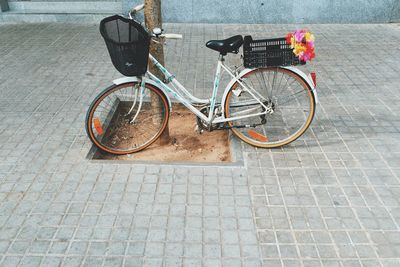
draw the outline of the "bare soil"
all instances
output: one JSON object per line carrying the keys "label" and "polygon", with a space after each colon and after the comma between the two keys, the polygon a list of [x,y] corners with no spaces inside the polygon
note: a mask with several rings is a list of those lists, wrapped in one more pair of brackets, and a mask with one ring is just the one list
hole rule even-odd
{"label": "bare soil", "polygon": [[[158,140],[146,149],[132,154],[118,156],[99,151],[96,152],[93,159],[120,160],[139,161],[153,161],[176,162],[231,162],[231,155],[229,141],[229,134],[227,130],[216,130],[211,132],[205,131],[201,134],[194,130],[197,124],[195,115],[183,106],[174,104],[169,120],[170,138],[170,142],[166,144],[161,144]],[[113,121],[110,125],[112,128]]]}

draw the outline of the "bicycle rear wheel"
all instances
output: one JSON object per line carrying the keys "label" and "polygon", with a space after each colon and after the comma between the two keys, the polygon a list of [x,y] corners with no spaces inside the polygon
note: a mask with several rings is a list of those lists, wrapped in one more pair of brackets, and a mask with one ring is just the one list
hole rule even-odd
{"label": "bicycle rear wheel", "polygon": [[137,152],[151,145],[161,134],[164,130],[167,124],[169,116],[169,105],[166,97],[158,88],[146,83],[145,88],[141,88],[140,83],[134,82],[117,85],[113,85],[102,92],[92,103],[87,113],[86,120],[86,130],[89,137],[94,144],[100,149],[106,152],[114,154],[127,154]]}
{"label": "bicycle rear wheel", "polygon": [[[270,148],[282,146],[292,142],[302,135],[307,129],[311,123],[315,112],[315,99],[310,87],[300,76],[289,70],[282,68],[272,67],[274,68],[258,68],[248,73],[242,77],[242,82],[267,108],[267,114],[263,116],[253,116],[227,122],[235,135],[245,142],[257,147]],[[237,82],[229,89],[224,105],[226,118],[232,118],[245,115],[251,115],[265,112],[266,110],[249,92],[249,91]]]}

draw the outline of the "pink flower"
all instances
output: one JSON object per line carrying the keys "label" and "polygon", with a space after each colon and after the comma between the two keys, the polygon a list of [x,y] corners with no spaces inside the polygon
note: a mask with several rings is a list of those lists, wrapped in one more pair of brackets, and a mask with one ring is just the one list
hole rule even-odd
{"label": "pink flower", "polygon": [[294,32],[295,33],[290,33],[286,36],[286,40],[293,50],[293,53],[302,61],[310,61],[314,58],[315,58],[314,42],[315,36],[309,32],[308,31],[303,29],[299,29]]}
{"label": "pink flower", "polygon": [[296,30],[294,34],[296,41],[297,42],[302,42],[304,38],[305,32],[305,30]]}

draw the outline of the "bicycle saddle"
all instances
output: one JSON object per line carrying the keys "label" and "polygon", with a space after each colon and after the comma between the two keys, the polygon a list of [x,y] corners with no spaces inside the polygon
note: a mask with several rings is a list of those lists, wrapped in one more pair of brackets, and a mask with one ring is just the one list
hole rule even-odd
{"label": "bicycle saddle", "polygon": [[241,35],[237,35],[227,39],[221,40],[211,40],[206,43],[206,47],[207,47],[216,51],[220,52],[224,56],[228,53],[235,53],[237,54],[240,47],[242,46],[243,42],[243,38]]}

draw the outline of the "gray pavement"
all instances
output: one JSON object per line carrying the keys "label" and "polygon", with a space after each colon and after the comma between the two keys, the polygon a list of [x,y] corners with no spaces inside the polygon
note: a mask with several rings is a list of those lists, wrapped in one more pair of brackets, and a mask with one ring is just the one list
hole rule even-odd
{"label": "gray pavement", "polygon": [[[8,266],[221,266],[400,266],[400,260],[400,49],[400,24],[372,25],[307,25],[317,38],[317,60],[305,68],[317,71],[320,102],[312,127],[301,139],[281,149],[269,150],[258,149],[242,144],[245,166],[178,166],[106,162],[93,162],[85,158],[91,147],[84,130],[84,115],[93,97],[120,75],[113,69],[95,24],[17,24],[0,26],[0,266]],[[204,48],[205,41],[237,34],[251,34],[257,37],[281,36],[299,27],[295,25],[234,25],[168,24],[165,28],[169,32],[185,34],[184,41],[171,41],[167,47],[167,64],[182,82],[200,96],[207,96],[210,92],[217,54]]]}

